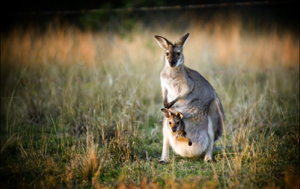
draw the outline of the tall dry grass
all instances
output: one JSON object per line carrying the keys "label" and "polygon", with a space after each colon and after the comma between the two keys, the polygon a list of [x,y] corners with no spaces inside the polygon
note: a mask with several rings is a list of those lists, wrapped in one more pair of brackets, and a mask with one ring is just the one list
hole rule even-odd
{"label": "tall dry grass", "polygon": [[[178,33],[177,30],[173,30],[174,25],[166,25],[164,29],[144,29],[142,24],[136,24],[136,28],[125,37],[111,34],[107,32],[86,31],[84,32],[73,26],[64,25],[54,22],[48,26],[45,32],[35,28],[31,28],[24,30],[20,28],[16,28],[1,38],[2,51],[1,62],[5,63],[40,64],[51,64],[55,62],[62,64],[68,64],[81,63],[89,66],[101,64],[118,64],[128,62],[145,66],[147,63],[159,61],[154,59],[155,55],[160,54],[161,50],[154,47],[156,42],[152,39],[154,34],[159,34],[167,37],[174,41],[183,33]],[[246,26],[241,19],[233,17],[228,20],[217,15],[210,23],[199,20],[191,23],[184,31],[191,33],[189,40],[193,43],[186,45],[185,52],[188,63],[206,65],[208,64],[230,66],[239,66],[249,68],[270,68],[275,66],[292,67],[298,67],[299,59],[298,51],[299,41],[295,35],[287,30],[283,30],[274,24],[271,29],[255,29],[251,26]]]}

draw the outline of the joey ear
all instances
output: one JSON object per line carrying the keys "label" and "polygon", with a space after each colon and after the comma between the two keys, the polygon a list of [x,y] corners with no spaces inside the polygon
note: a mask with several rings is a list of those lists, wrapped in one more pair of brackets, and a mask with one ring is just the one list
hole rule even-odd
{"label": "joey ear", "polygon": [[180,112],[176,112],[175,115],[180,117],[182,119],[183,118],[183,114]]}
{"label": "joey ear", "polygon": [[166,118],[169,118],[171,115],[170,109],[169,111],[167,108],[162,108],[161,110]]}
{"label": "joey ear", "polygon": [[179,39],[180,40],[176,42],[176,45],[181,46],[183,48],[184,45],[186,41],[189,36],[189,33],[186,34]]}
{"label": "joey ear", "polygon": [[169,46],[170,45],[174,45],[172,43],[165,38],[158,35],[153,36],[157,39],[156,40],[161,47],[167,50]]}

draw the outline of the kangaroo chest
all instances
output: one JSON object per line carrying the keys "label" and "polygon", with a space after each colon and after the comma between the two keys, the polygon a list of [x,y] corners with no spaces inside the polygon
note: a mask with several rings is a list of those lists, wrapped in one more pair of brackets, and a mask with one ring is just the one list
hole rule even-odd
{"label": "kangaroo chest", "polygon": [[162,79],[162,83],[167,90],[168,92],[168,100],[171,100],[175,98],[184,91],[185,91],[189,90],[189,86],[187,84],[186,79],[182,76],[178,76],[180,77],[170,78],[164,78]]}

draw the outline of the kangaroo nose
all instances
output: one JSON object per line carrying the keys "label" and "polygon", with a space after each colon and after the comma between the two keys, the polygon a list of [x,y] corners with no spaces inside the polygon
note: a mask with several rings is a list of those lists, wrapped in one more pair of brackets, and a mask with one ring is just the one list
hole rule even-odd
{"label": "kangaroo nose", "polygon": [[169,61],[171,67],[175,67],[176,61],[173,59]]}

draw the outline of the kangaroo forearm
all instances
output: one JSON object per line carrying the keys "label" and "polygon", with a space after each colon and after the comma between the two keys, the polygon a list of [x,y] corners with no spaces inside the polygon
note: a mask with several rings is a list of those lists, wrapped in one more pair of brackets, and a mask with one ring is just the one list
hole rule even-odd
{"label": "kangaroo forearm", "polygon": [[168,92],[166,88],[162,87],[163,102],[165,108],[168,108],[168,99],[167,98]]}
{"label": "kangaroo forearm", "polygon": [[179,136],[177,138],[176,136],[176,141],[179,143],[187,143],[190,147],[192,145],[192,141],[188,138]]}
{"label": "kangaroo forearm", "polygon": [[189,92],[187,92],[179,95],[173,100],[169,102],[166,101],[168,100],[164,101],[165,108],[170,108],[178,101],[182,99],[185,99]]}
{"label": "kangaroo forearm", "polygon": [[168,102],[164,103],[165,108],[169,108],[168,109],[172,107],[178,100],[177,97],[176,99],[168,103],[166,103]]}

